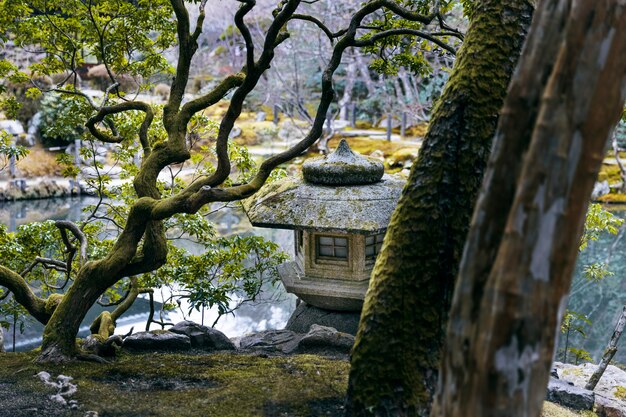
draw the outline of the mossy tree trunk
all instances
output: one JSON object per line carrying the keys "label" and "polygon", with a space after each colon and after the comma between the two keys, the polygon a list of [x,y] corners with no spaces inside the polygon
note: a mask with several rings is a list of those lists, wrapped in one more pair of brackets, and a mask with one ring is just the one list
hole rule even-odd
{"label": "mossy tree trunk", "polygon": [[372,275],[352,356],[346,415],[353,416],[401,416],[428,415],[437,376],[437,371],[452,291],[472,211],[489,154],[501,106],[534,11],[534,2],[528,0],[478,1],[469,29],[449,80],[435,109],[424,143],[391,221]]}
{"label": "mossy tree trunk", "polygon": [[543,0],[502,113],[494,150],[475,212],[465,248],[449,322],[446,352],[443,358],[439,390],[432,415],[450,417],[538,417],[541,412],[554,351],[556,335],[565,307],[590,195],[607,147],[607,141],[622,112],[626,91],[626,3],[608,0]]}

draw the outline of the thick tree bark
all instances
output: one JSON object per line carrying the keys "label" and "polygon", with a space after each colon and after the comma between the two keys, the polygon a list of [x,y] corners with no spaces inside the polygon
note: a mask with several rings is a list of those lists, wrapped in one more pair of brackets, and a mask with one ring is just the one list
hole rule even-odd
{"label": "thick tree bark", "polygon": [[432,415],[449,417],[540,416],[553,355],[556,331],[565,307],[588,201],[612,128],[619,119],[626,91],[626,2],[606,0],[543,0],[503,110],[493,154],[465,247],[448,328],[448,340],[441,371],[440,386]]}
{"label": "thick tree bark", "polygon": [[490,151],[499,111],[534,11],[534,2],[527,0],[484,0],[479,3],[449,81],[435,110],[425,141],[398,206],[392,217],[381,253],[378,257],[371,279],[352,356],[347,406],[348,416],[427,415],[436,383],[438,366],[452,290],[474,203]]}

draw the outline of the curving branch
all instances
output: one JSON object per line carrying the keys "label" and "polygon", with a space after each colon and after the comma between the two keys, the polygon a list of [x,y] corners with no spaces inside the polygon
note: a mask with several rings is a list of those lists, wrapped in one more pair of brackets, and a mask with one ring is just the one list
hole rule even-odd
{"label": "curving branch", "polygon": [[11,270],[1,265],[0,266],[0,285],[4,287],[13,294],[14,299],[22,306],[37,320],[43,324],[47,323],[51,315],[51,313],[46,312],[46,300],[36,295],[22,276]]}
{"label": "curving branch", "polygon": [[201,0],[199,7],[199,12],[198,17],[196,21],[196,27],[193,34],[192,33],[191,38],[193,42],[197,42],[198,39],[202,32],[202,29],[206,14],[205,8],[206,6],[207,0]]}
{"label": "curving branch", "polygon": [[102,106],[97,113],[86,122],[86,126],[91,134],[99,140],[106,143],[121,143],[123,138],[116,134],[111,135],[97,128],[97,124],[104,121],[107,116],[121,113],[127,111],[134,110],[143,111],[145,116],[138,133],[139,139],[144,152],[144,157],[150,156],[151,148],[148,137],[148,130],[154,118],[154,113],[151,106],[147,103],[136,101],[119,103],[109,106]]}
{"label": "curving branch", "polygon": [[200,97],[190,101],[184,104],[180,112],[181,123],[187,124],[193,115],[215,104],[225,97],[232,89],[241,86],[245,78],[245,73],[239,73],[228,76],[208,93]]}
{"label": "curving branch", "polygon": [[20,274],[21,277],[25,278],[36,266],[41,264],[45,269],[55,270],[61,272],[65,272],[67,271],[65,262],[50,258],[36,257]]}
{"label": "curving branch", "polygon": [[320,20],[315,17],[309,15],[299,14],[293,14],[290,20],[296,20],[307,21],[312,23],[316,25],[319,29],[323,31],[330,41],[332,45],[337,37],[338,38],[347,33],[347,29],[343,29],[339,31],[334,33]]}
{"label": "curving branch", "polygon": [[[77,248],[71,243],[67,235],[67,230],[71,233],[79,243],[80,257],[81,266],[87,261],[87,251],[88,241],[86,236],[76,224],[70,221],[55,220],[55,226],[59,229],[64,243],[68,252],[72,253],[72,258]],[[70,264],[68,264],[68,271],[70,268]]]}
{"label": "curving branch", "polygon": [[[170,95],[168,101],[163,110],[164,126],[168,129],[172,126],[182,100],[189,76],[191,60],[197,48],[196,38],[201,34],[201,26],[196,27],[194,34],[190,34],[190,24],[189,15],[183,0],[170,0],[177,22],[177,32],[179,44],[178,50],[179,54],[175,75],[170,90]],[[200,23],[204,22],[202,17]]]}
{"label": "curving branch", "polygon": [[253,9],[256,4],[256,0],[239,0],[243,4],[235,14],[234,19],[235,24],[244,39],[246,50],[246,71],[253,71],[255,67],[254,52],[254,43],[249,29],[244,21],[245,16]]}
{"label": "curving branch", "polygon": [[414,29],[404,28],[395,28],[376,33],[367,38],[363,39],[363,38],[355,40],[352,45],[356,47],[361,47],[372,46],[381,40],[392,36],[407,35],[416,36],[427,40],[437,45],[454,55],[456,55],[456,50],[444,42],[436,38],[436,36],[454,36],[453,33],[444,32],[430,33]]}
{"label": "curving branch", "polygon": [[149,288],[139,287],[137,279],[134,277],[130,279],[130,285],[128,291],[122,299],[116,304],[117,306],[112,312],[106,311],[102,312],[94,321],[91,325],[90,328],[91,333],[97,335],[105,340],[112,336],[115,330],[117,320],[133,305],[139,294],[146,293],[152,294],[153,290]]}

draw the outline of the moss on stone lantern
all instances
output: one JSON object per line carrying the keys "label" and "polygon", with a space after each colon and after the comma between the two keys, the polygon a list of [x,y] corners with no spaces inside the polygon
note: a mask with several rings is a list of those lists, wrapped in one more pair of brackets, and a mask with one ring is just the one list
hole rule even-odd
{"label": "moss on stone lantern", "polygon": [[328,310],[343,311],[360,311],[373,267],[392,213],[398,201],[404,182],[384,174],[383,162],[354,153],[343,139],[333,154],[305,161],[302,170],[302,178],[289,178],[265,186],[254,196],[244,202],[244,208],[253,225],[263,227],[293,229],[295,236],[295,260],[279,266],[279,273],[287,291],[293,293],[310,305]]}

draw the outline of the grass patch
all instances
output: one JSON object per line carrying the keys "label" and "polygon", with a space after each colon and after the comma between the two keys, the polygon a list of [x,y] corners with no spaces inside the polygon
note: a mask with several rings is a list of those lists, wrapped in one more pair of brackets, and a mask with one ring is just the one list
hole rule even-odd
{"label": "grass patch", "polygon": [[545,401],[542,413],[542,417],[578,417],[582,416],[587,417],[597,417],[596,413],[589,411],[584,411],[580,412],[568,409],[560,406],[556,404]]}
{"label": "grass patch", "polygon": [[[419,149],[419,145],[413,142],[397,141],[390,142],[383,139],[374,139],[363,137],[350,137],[346,139],[350,146],[354,151],[366,156],[367,156],[376,150],[381,150],[386,158],[401,150],[408,152],[412,151],[417,152]],[[338,146],[341,136],[337,135],[331,139],[328,144],[330,149],[334,149]]]}
{"label": "grass patch", "polygon": [[597,198],[597,201],[605,203],[618,204],[622,204],[626,203],[626,194],[610,193],[605,195],[604,195]]}
{"label": "grass patch", "polygon": [[55,154],[47,151],[40,147],[34,147],[29,150],[29,154],[18,162],[17,165],[21,177],[31,178],[45,176],[62,176],[61,171],[63,170],[57,162]]}

